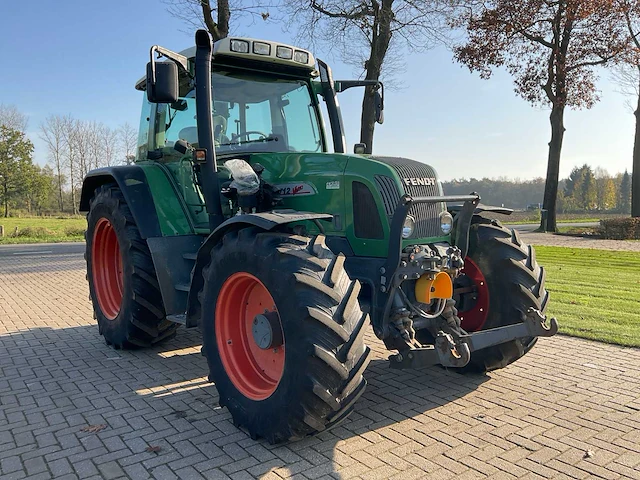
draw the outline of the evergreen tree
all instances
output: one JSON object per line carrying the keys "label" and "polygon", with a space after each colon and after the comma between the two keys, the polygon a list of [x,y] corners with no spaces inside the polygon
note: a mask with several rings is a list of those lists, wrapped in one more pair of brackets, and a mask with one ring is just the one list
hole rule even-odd
{"label": "evergreen tree", "polygon": [[583,170],[583,179],[581,195],[581,207],[587,210],[592,210],[596,208],[597,204],[597,188],[595,176],[590,166],[585,164],[582,168]]}
{"label": "evergreen tree", "polygon": [[631,208],[631,177],[626,169],[620,185],[618,203],[618,207],[621,212],[626,214],[630,214]]}

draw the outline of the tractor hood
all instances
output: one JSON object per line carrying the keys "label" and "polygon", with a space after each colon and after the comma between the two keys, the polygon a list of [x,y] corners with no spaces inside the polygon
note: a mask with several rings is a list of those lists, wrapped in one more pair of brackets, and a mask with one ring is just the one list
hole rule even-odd
{"label": "tractor hood", "polygon": [[[303,211],[332,214],[333,224],[327,227],[327,234],[346,235],[355,253],[383,257],[386,253],[391,219],[402,196],[407,194],[413,197],[434,196],[442,195],[442,187],[432,166],[406,158],[330,153],[256,153],[245,157],[250,164],[260,163],[264,168],[263,179],[272,185],[282,202],[282,207]],[[446,240],[440,228],[440,216],[446,207],[444,203],[428,204],[421,203],[412,206],[409,213],[415,221],[415,232],[406,242],[429,243]]]}

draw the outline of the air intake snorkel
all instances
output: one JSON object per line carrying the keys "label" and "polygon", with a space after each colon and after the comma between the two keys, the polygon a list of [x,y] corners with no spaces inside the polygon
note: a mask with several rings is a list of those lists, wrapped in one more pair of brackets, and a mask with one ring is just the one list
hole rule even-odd
{"label": "air intake snorkel", "polygon": [[206,30],[200,29],[195,33],[196,53],[195,57],[196,97],[196,112],[199,149],[206,149],[206,161],[201,164],[201,169],[203,193],[208,214],[210,230],[212,231],[223,222],[220,194],[220,189],[218,179],[213,129],[212,104],[211,60],[212,44],[209,34]]}

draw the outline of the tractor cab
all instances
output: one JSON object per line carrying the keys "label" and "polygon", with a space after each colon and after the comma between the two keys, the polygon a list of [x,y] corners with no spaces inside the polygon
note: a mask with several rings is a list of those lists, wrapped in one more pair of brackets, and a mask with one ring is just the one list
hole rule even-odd
{"label": "tractor cab", "polygon": [[[216,155],[222,158],[254,153],[283,152],[325,152],[326,148],[317,96],[314,91],[315,83],[311,81],[319,75],[315,70],[315,61],[309,52],[276,43],[243,39],[225,39],[215,43],[212,59],[211,83],[213,92],[212,119]],[[184,140],[190,147],[199,148],[197,125],[195,85],[192,80],[195,49],[191,48],[176,55],[185,57],[187,68],[179,71],[178,98],[173,102],[151,104],[145,97],[141,122],[141,132],[148,125],[148,136],[142,135],[139,142],[138,160],[152,159],[166,161],[178,160],[182,154],[173,148],[178,140]],[[146,77],[136,84],[137,89],[146,90]]]}

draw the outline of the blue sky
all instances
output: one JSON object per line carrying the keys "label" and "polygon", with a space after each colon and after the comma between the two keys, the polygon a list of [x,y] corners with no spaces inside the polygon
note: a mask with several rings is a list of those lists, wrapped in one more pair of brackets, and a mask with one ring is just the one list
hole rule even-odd
{"label": "blue sky", "polygon": [[[46,163],[46,154],[38,138],[38,126],[48,114],[70,114],[79,119],[100,121],[112,127],[128,122],[137,127],[141,96],[132,86],[143,75],[150,45],[158,44],[177,51],[193,45],[191,27],[170,16],[161,0],[115,0],[104,2],[33,0],[29,2],[4,2],[0,38],[3,63],[0,73],[0,103],[13,104],[29,116],[28,134],[36,145],[36,161]],[[467,177],[501,176],[527,178],[546,175],[547,142],[550,136],[547,110],[533,108],[514,95],[510,77],[501,71],[488,81],[482,80],[451,60],[451,52],[439,48],[420,54],[406,53],[406,68],[395,75],[404,83],[404,88],[386,91],[384,124],[376,129],[374,153],[410,157],[433,165],[444,179]],[[602,100],[594,109],[567,113],[565,123],[567,129],[560,174],[565,177],[574,166],[585,163],[606,168],[611,174],[631,168],[634,126],[634,117],[605,71],[599,84]],[[349,146],[358,141],[361,103],[361,91],[349,90],[341,98]],[[291,34],[284,32],[277,24],[261,21],[252,25],[235,25],[234,34],[293,43]],[[351,78],[353,69],[324,51],[315,51],[316,56],[329,61],[334,71],[334,78]]]}

